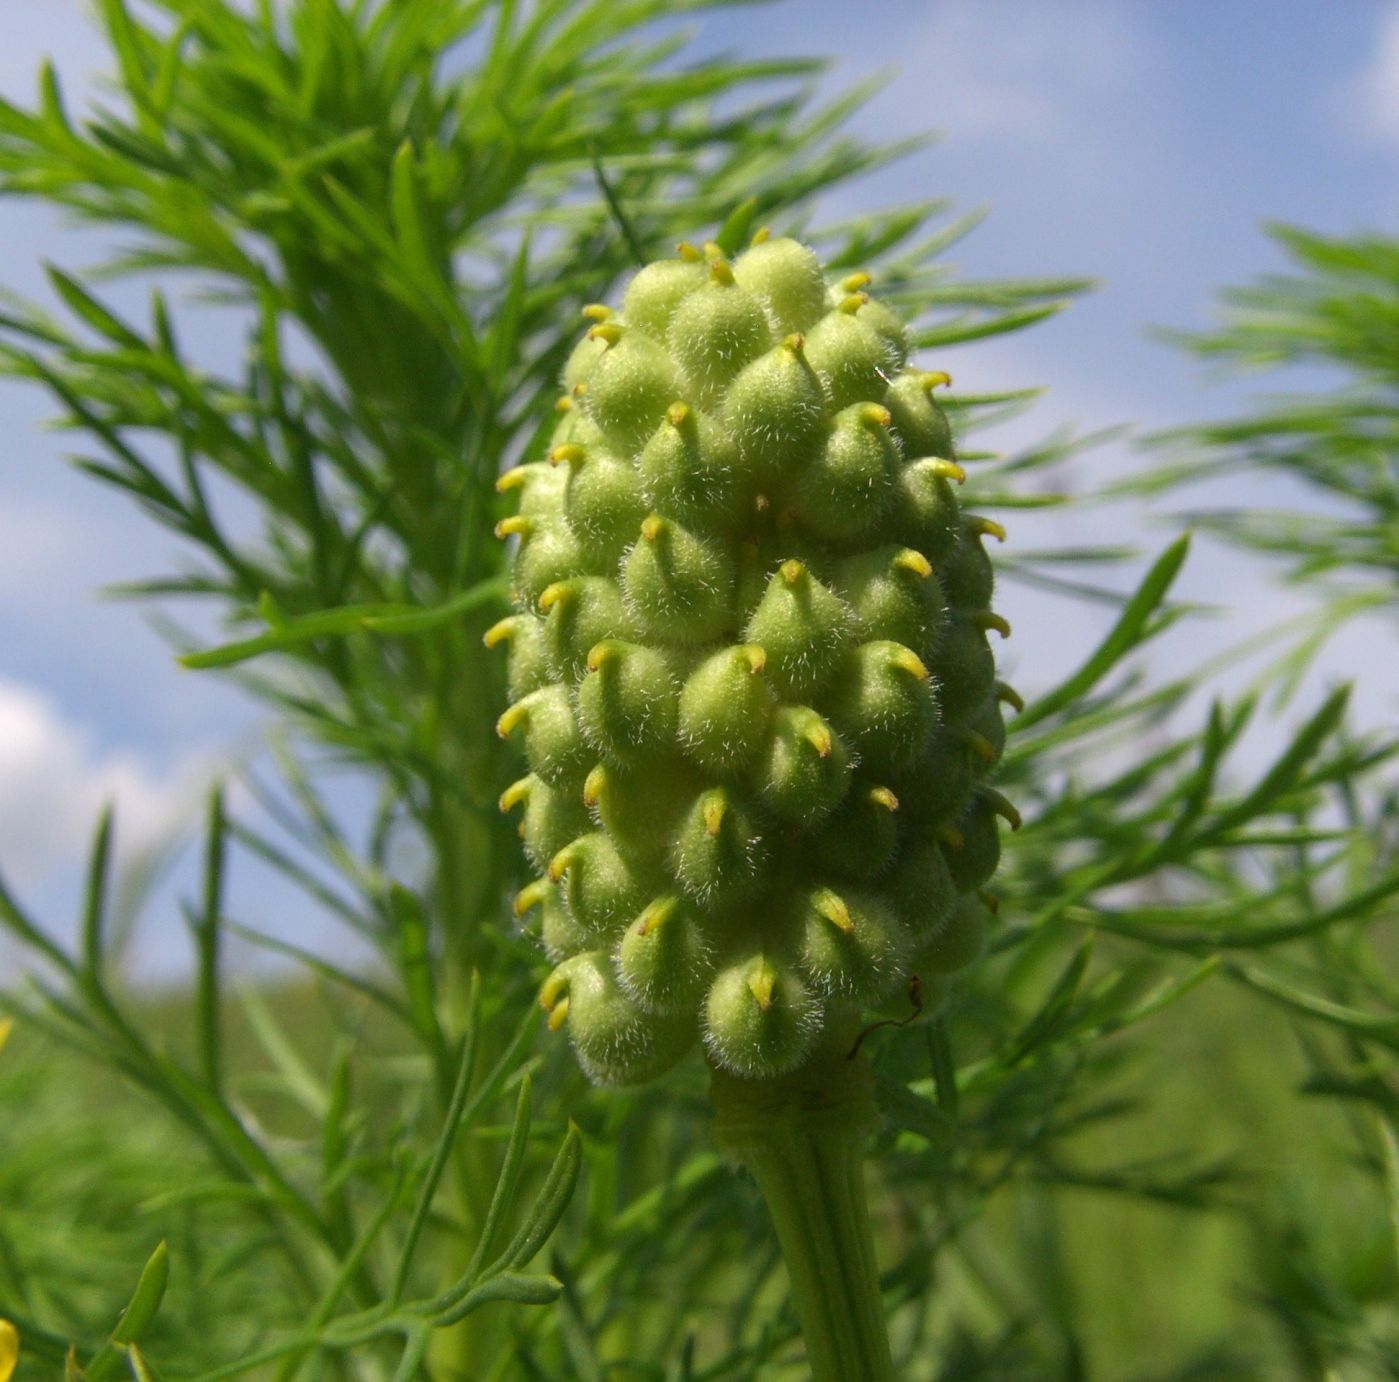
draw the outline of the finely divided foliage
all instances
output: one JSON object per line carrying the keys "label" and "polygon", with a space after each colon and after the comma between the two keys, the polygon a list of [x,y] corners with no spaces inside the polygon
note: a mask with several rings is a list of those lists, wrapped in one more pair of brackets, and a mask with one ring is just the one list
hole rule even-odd
{"label": "finely divided foliage", "polygon": [[[99,1],[114,81],[84,118],[45,70],[33,109],[0,103],[0,187],[69,210],[104,233],[102,273],[49,270],[57,310],[11,302],[0,315],[2,368],[47,390],[86,470],[181,540],[179,569],[128,588],[138,598],[203,600],[232,640],[184,659],[231,676],[275,716],[274,752],[209,804],[197,895],[182,904],[197,969],[189,994],[163,999],[121,982],[131,887],[117,888],[104,819],[71,943],[0,888],[0,919],[32,973],[0,996],[15,1024],[0,1061],[0,1372],[91,1377],[715,1379],[803,1375],[770,1228],[712,1145],[697,1061],[680,1063],[654,1091],[594,1090],[538,1031],[538,986],[577,1036],[592,1005],[594,1073],[632,1079],[663,1066],[707,1011],[714,1058],[780,1065],[834,1005],[875,1002],[913,973],[910,936],[946,907],[955,828],[985,873],[996,836],[956,824],[988,762],[1026,820],[993,883],[1001,905],[983,961],[945,985],[924,974],[922,1019],[867,1034],[879,1106],[871,1200],[895,1365],[907,1379],[1136,1376],[1141,1353],[1111,1351],[1114,1320],[1134,1340],[1164,1293],[1115,1290],[1133,1245],[1114,1235],[1125,1201],[1151,1204],[1171,1222],[1132,1220],[1154,1273],[1213,1274],[1215,1300],[1156,1320],[1178,1349],[1153,1376],[1394,1375],[1395,987],[1371,923],[1394,912],[1392,744],[1348,732],[1342,687],[1284,731],[1263,707],[1276,679],[1225,696],[1178,638],[1150,668],[1142,652],[1194,615],[1169,597],[1186,539],[1142,566],[1117,548],[1003,549],[998,576],[1109,615],[1074,672],[1001,723],[982,637],[990,577],[963,514],[1066,502],[1052,483],[1081,449],[1062,440],[1007,457],[978,446],[977,430],[1028,405],[1034,391],[930,393],[917,352],[1033,325],[1084,286],[1079,281],[960,283],[939,256],[971,225],[926,202],[823,226],[811,200],[900,153],[841,132],[864,92],[815,103],[816,63],[693,58],[661,0]],[[1392,243],[1295,240],[1305,284],[1245,300],[1215,353],[1303,354],[1321,336],[1356,380],[1353,396],[1217,431],[1207,465],[1264,460],[1361,499],[1367,519],[1334,527],[1231,514],[1228,530],[1392,600]],[[1311,1156],[1312,1217],[1278,1201],[1271,1144],[1253,1180],[1201,1139],[1240,1098],[1217,1069],[1252,1041],[1249,1091],[1295,1079],[1334,1102],[1285,1105],[1288,1161]],[[357,968],[239,919],[227,880],[248,864],[272,870],[374,956]],[[303,967],[304,985],[233,990],[225,970],[235,937]],[[1232,1256],[1162,1267],[1191,1210],[1233,1245]],[[347,766],[376,790],[373,818],[355,822],[336,802]],[[1196,1105],[1157,1109],[1166,1060],[1188,1071]],[[751,974],[727,916],[775,941]],[[665,259],[679,239],[711,225],[719,254]],[[1185,1039],[1233,1016],[1235,1038],[1198,1056]],[[493,730],[508,701],[532,765]],[[1281,745],[1261,767],[1245,739],[1261,723]],[[938,773],[909,774],[899,746],[916,742]],[[513,896],[565,971],[509,915]],[[910,857],[931,872],[897,888]],[[522,873],[516,824],[537,866]]]}

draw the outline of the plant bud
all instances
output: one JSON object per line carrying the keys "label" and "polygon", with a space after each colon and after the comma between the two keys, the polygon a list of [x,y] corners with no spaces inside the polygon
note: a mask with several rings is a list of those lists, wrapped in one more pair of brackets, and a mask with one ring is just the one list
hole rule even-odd
{"label": "plant bud", "polygon": [[643,754],[667,748],[673,744],[677,717],[679,684],[674,672],[674,655],[638,644],[608,639],[594,645],[587,654],[586,673],[577,687],[577,715],[582,733],[599,754],[616,762],[625,762]]}
{"label": "plant bud", "polygon": [[681,818],[690,805],[690,786],[683,772],[674,762],[650,759],[630,769],[599,763],[584,781],[583,800],[593,809],[599,824],[624,855],[650,866],[666,853]]}
{"label": "plant bud", "polygon": [[878,1003],[900,984],[911,948],[910,939],[891,906],[873,894],[820,887],[810,891],[800,903],[798,921],[798,959],[802,973],[817,992],[863,1005]]}
{"label": "plant bud", "polygon": [[587,380],[584,401],[589,414],[607,438],[626,457],[639,450],[662,420],[666,408],[678,395],[676,373],[665,351],[644,334],[622,328],[611,322],[592,328],[592,334],[608,341],[608,348],[596,362]]}
{"label": "plant bud", "polygon": [[811,827],[829,815],[845,794],[850,774],[850,756],[845,744],[821,716],[809,707],[784,705],[776,711],[769,740],[755,770],[756,787],[764,805],[779,819],[791,825]]}
{"label": "plant bud", "polygon": [[858,645],[845,655],[822,698],[822,704],[835,727],[848,740],[868,771],[879,773],[896,769],[916,756],[938,715],[926,666],[912,650],[893,641],[881,640]]}
{"label": "plant bud", "polygon": [[565,1022],[579,1062],[587,1076],[600,1085],[626,1085],[646,1082],[673,1066],[685,1053],[695,1035],[694,1017],[682,1013],[667,1017],[644,1011],[621,989],[606,953],[596,951],[574,956],[557,967],[540,990],[540,1003],[548,1013],[551,1029]]}
{"label": "plant bud", "polygon": [[502,737],[509,737],[518,727],[523,732],[526,757],[532,771],[552,786],[566,790],[580,783],[592,757],[580,732],[566,688],[556,684],[538,689],[511,706],[499,719],[497,729]]}
{"label": "plant bud", "polygon": [[901,363],[887,341],[858,318],[859,296],[854,294],[833,311],[829,312],[807,333],[805,347],[806,358],[824,385],[831,407],[840,410],[860,401],[881,398]]}
{"label": "plant bud", "polygon": [[936,660],[939,676],[939,698],[945,719],[961,719],[995,691],[995,662],[987,637],[987,629],[995,629],[1003,638],[1009,635],[1009,626],[999,616],[979,612],[972,614],[955,613],[946,624],[936,650]]}
{"label": "plant bud", "polygon": [[974,779],[974,762],[978,752],[964,726],[943,723],[931,729],[917,758],[890,774],[890,784],[901,804],[908,808],[911,817],[930,825],[948,821],[960,814],[969,799]]}
{"label": "plant bud", "polygon": [[954,883],[961,891],[974,891],[989,881],[999,864],[1001,845],[996,816],[1003,815],[1015,829],[1021,824],[1018,814],[1000,794],[985,788],[979,788],[955,824],[949,838],[945,838],[943,848]]}
{"label": "plant bud", "polygon": [[600,449],[569,443],[554,447],[550,455],[568,476],[563,498],[564,515],[585,559],[606,569],[614,566],[633,539],[646,510],[642,497],[640,480],[633,466]]}
{"label": "plant bud", "polygon": [[638,465],[644,497],[650,509],[688,526],[695,525],[726,533],[736,529],[751,513],[752,490],[741,470],[737,448],[728,432],[685,403],[677,401],[667,410],[666,419],[642,450]]}
{"label": "plant bud", "polygon": [[666,337],[671,354],[680,368],[695,403],[701,408],[711,407],[725,387],[742,368],[769,350],[774,337],[759,302],[735,283],[732,271],[722,259],[710,264],[711,281],[684,299],[676,308]]}
{"label": "plant bud", "polygon": [[953,974],[966,968],[980,958],[986,948],[988,912],[975,894],[962,896],[919,951],[914,962],[919,970],[939,975]]}
{"label": "plant bud", "polygon": [[743,369],[728,390],[719,414],[735,439],[744,467],[760,489],[778,482],[810,459],[817,449],[825,427],[826,405],[822,385],[804,356],[802,337],[795,335],[786,337],[777,347]]}
{"label": "plant bud", "polygon": [[800,561],[788,560],[769,578],[762,599],[745,626],[744,639],[765,649],[767,676],[780,695],[793,698],[809,695],[827,681],[851,641],[854,617],[843,601],[813,576]]}
{"label": "plant bud", "polygon": [[500,808],[507,812],[523,802],[524,810],[520,833],[531,862],[542,871],[561,848],[590,828],[591,822],[581,797],[551,786],[540,777],[532,774],[511,785],[500,797]]}
{"label": "plant bud", "polygon": [[548,586],[540,595],[538,605],[544,617],[544,642],[551,671],[557,680],[575,681],[583,675],[589,651],[603,640],[624,638],[630,631],[630,622],[615,582],[601,577],[580,576]]}
{"label": "plant bud", "polygon": [[906,457],[935,457],[950,460],[954,459],[951,430],[946,415],[933,399],[933,388],[948,381],[944,374],[909,371],[899,375],[890,385],[882,400],[893,416],[895,429],[902,442]]}
{"label": "plant bud", "polygon": [[622,304],[622,317],[629,325],[638,328],[657,341],[665,340],[674,313],[686,296],[700,288],[706,281],[706,270],[697,253],[693,258],[681,258],[658,261],[639,270],[627,288]]}
{"label": "plant bud", "polygon": [[619,851],[615,842],[605,832],[592,832],[579,837],[560,850],[549,863],[548,871],[551,881],[561,884],[562,895],[575,922],[598,941],[616,938],[649,897],[649,880],[636,872]]}
{"label": "plant bud", "polygon": [[558,889],[544,880],[539,880],[538,885],[548,890],[541,898],[540,941],[546,953],[556,964],[589,948],[589,941],[586,933],[575,922],[558,894]]}
{"label": "plant bud", "polygon": [[958,894],[945,855],[937,845],[927,841],[911,841],[900,855],[889,878],[888,893],[909,936],[918,944],[923,943],[942,926],[956,904]]}
{"label": "plant bud", "polygon": [[952,608],[966,610],[986,609],[991,603],[994,585],[994,574],[991,562],[982,544],[982,537],[989,532],[1004,532],[998,525],[988,524],[987,520],[973,519],[964,522],[959,537],[938,569],[937,574],[947,605]]}
{"label": "plant bud", "polygon": [[693,672],[681,692],[679,711],[679,734],[685,753],[695,762],[719,775],[728,775],[750,763],[761,750],[768,735],[776,700],[764,676],[765,652],[758,644],[730,647],[712,655]]}
{"label": "plant bud", "polygon": [[857,882],[870,882],[884,874],[892,861],[898,844],[898,799],[888,787],[870,783],[868,777],[852,780],[850,791],[835,812],[806,838],[805,862],[810,869]]}
{"label": "plant bud", "polygon": [[959,513],[956,495],[946,475],[946,465],[937,459],[924,457],[908,461],[896,477],[892,525],[899,540],[923,553],[935,570],[951,551],[959,535]]}
{"label": "plant bud", "polygon": [[517,516],[512,520],[504,520],[496,529],[504,535],[519,535],[520,539],[512,569],[512,591],[518,601],[527,607],[536,606],[540,595],[548,586],[586,572],[587,563],[577,540],[562,521],[546,526],[538,526],[538,520]]}
{"label": "plant bud", "polygon": [[634,618],[648,636],[664,642],[683,644],[702,643],[720,636],[730,618],[733,598],[734,564],[719,544],[699,537],[673,521],[654,514],[642,523],[640,537],[629,551],[622,568],[622,589]]}
{"label": "plant bud", "polygon": [[617,951],[617,971],[623,987],[638,1005],[652,1012],[693,1012],[708,988],[714,971],[714,945],[706,917],[692,903],[673,893],[652,901],[628,928]]}
{"label": "plant bud", "polygon": [[750,815],[727,787],[716,787],[703,791],[691,802],[677,830],[670,850],[669,868],[686,895],[707,906],[734,904],[752,895],[765,882],[769,852]]}
{"label": "plant bud", "polygon": [[727,965],[718,973],[707,993],[703,1010],[703,1040],[714,1063],[733,1073],[753,1079],[774,1077],[799,1065],[813,1045],[821,1027],[821,1007],[819,999],[786,959],[759,951]]}
{"label": "plant bud", "polygon": [[517,700],[549,683],[554,675],[548,666],[542,620],[528,614],[515,614],[500,620],[485,633],[482,640],[488,649],[506,642],[508,649],[506,668],[507,687],[511,700]]}
{"label": "plant bud", "polygon": [[821,540],[842,545],[857,543],[883,527],[898,460],[888,429],[890,414],[878,404],[861,403],[839,413],[822,452],[799,474],[790,495],[793,512],[803,527]]}
{"label": "plant bud", "polygon": [[908,355],[909,341],[907,329],[897,315],[885,304],[862,293],[863,302],[855,311],[856,319],[875,333],[885,345],[888,361],[888,375],[892,376],[897,371],[902,369]]}
{"label": "plant bud", "polygon": [[945,616],[942,590],[926,557],[914,548],[887,546],[846,559],[837,569],[835,586],[855,614],[855,637],[864,640],[889,638],[921,653],[931,648]]}
{"label": "plant bud", "polygon": [[826,286],[817,257],[803,245],[789,238],[777,238],[755,245],[735,261],[733,271],[736,282],[759,302],[767,314],[774,335],[780,337],[809,330],[826,312]]}

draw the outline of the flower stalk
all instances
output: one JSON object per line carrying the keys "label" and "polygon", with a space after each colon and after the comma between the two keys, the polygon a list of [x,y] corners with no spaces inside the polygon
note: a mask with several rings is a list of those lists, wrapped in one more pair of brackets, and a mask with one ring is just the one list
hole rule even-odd
{"label": "flower stalk", "polygon": [[711,1087],[717,1141],[752,1174],[769,1212],[789,1275],[791,1298],[806,1345],[808,1364],[814,1382],[893,1382],[894,1377],[863,1177],[863,1145],[873,1117],[870,1069],[862,1058],[849,1059],[851,1040],[833,1033],[799,1070],[774,1079],[747,1080],[714,1068]]}

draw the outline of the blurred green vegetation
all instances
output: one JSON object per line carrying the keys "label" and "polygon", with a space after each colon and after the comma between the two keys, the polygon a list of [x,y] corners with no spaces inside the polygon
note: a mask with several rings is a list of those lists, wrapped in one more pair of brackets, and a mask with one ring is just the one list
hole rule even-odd
{"label": "blurred green vegetation", "polygon": [[[0,994],[17,1025],[0,1059],[0,1315],[20,1325],[22,1382],[60,1377],[70,1340],[89,1376],[315,1379],[798,1379],[804,1370],[776,1250],[754,1190],[713,1152],[700,1062],[652,1090],[590,1090],[533,1007],[543,956],[508,911],[523,866],[494,800],[515,766],[491,728],[503,700],[501,669],[479,640],[505,598],[494,476],[540,444],[583,304],[613,296],[640,248],[771,225],[804,235],[833,267],[868,267],[926,350],[1034,326],[1087,286],[1076,280],[965,283],[945,255],[972,223],[934,200],[822,225],[819,194],[900,154],[847,132],[864,91],[818,100],[819,62],[693,61],[663,0],[293,0],[289,5],[100,0],[116,88],[82,117],[46,70],[32,109],[0,104],[0,190],[67,209],[122,247],[80,279],[53,269],[54,307],[11,302],[0,316],[0,368],[46,391],[85,471],[180,538],[182,561],[126,592],[139,600],[200,602],[232,640],[210,650],[174,633],[189,662],[233,679],[272,716],[274,753],[209,803],[198,897],[182,905],[195,975],[189,991],[154,997],[123,970],[107,821],[99,822],[76,927],[0,890],[0,919],[31,971]],[[998,572],[1094,610],[1103,634],[1058,686],[1026,682],[999,783],[1026,818],[996,881],[1001,909],[990,952],[937,1016],[869,1036],[881,1109],[869,1169],[893,1344],[908,1382],[997,1379],[1397,1378],[1398,1004],[1393,927],[1399,884],[1393,735],[1356,732],[1334,679],[1318,635],[1354,609],[1393,614],[1393,242],[1364,238],[1303,253],[1300,288],[1256,290],[1211,351],[1294,359],[1278,336],[1333,343],[1343,385],[1308,401],[1307,447],[1286,415],[1173,438],[1216,461],[1298,470],[1349,504],[1338,530],[1227,515],[1214,526],[1293,563],[1315,600],[1314,625],[1250,686],[1190,660],[1188,607],[1170,593],[1190,547],[1007,550]],[[271,869],[370,958],[351,969],[335,953],[284,955],[306,977],[249,984],[226,972],[231,938],[277,944],[228,915],[226,877],[249,862]],[[976,434],[1034,402],[1021,380],[949,399],[975,508],[1067,504],[1051,483],[1082,439],[998,453]],[[230,312],[242,362],[205,360],[185,328],[211,294]],[[1189,479],[1200,457],[1160,456],[1129,488],[1148,497]],[[375,793],[369,820],[345,821],[335,807],[347,764]],[[113,278],[150,295],[146,313],[117,308]]]}

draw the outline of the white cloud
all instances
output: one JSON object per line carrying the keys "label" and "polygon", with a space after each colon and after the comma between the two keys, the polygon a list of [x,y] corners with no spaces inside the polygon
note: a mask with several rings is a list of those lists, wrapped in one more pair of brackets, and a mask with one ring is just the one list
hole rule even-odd
{"label": "white cloud", "polygon": [[1086,108],[1123,89],[1140,66],[1142,44],[1117,5],[1101,0],[1072,5],[1044,5],[1041,0],[953,0],[932,7],[911,48],[901,54],[905,72],[916,81],[930,106],[959,140],[992,139],[1044,145],[1061,142],[1066,134],[1082,127]]}
{"label": "white cloud", "polygon": [[1342,112],[1353,131],[1369,141],[1399,146],[1399,3],[1391,3],[1384,8],[1375,27],[1372,47],[1363,66],[1342,85],[1339,95]]}
{"label": "white cloud", "polygon": [[21,888],[33,888],[62,870],[71,870],[85,855],[96,818],[106,802],[115,803],[117,843],[126,856],[156,842],[187,815],[209,771],[209,764],[186,761],[163,775],[132,753],[99,751],[88,728],[65,719],[49,699],[31,687],[0,678],[0,867],[9,881]]}

